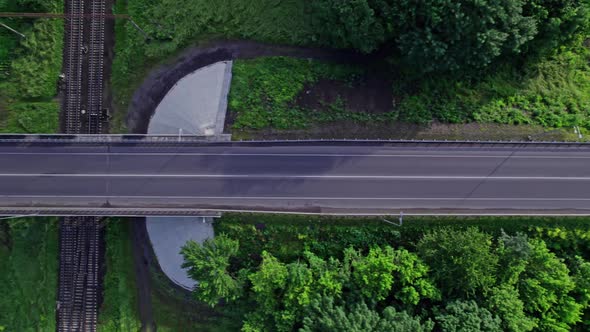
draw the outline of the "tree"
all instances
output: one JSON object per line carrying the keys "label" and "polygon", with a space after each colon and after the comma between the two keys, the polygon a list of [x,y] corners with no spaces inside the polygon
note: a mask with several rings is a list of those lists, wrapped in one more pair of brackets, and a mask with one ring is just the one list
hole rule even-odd
{"label": "tree", "polygon": [[[315,29],[318,33],[318,37],[323,43],[340,47],[351,47],[359,50],[365,53],[369,53],[381,45],[386,39],[386,30],[388,25],[387,18],[379,14],[388,6],[385,1],[365,0],[350,0],[346,1],[338,0],[312,0],[312,10],[313,14],[312,19]],[[381,6],[374,6],[376,2]]]}
{"label": "tree", "polygon": [[587,0],[526,0],[523,10],[525,15],[534,17],[538,28],[538,33],[534,40],[528,44],[526,48],[528,52],[539,53],[544,53],[551,52],[562,46],[570,44],[575,41],[587,38],[590,22],[590,5]]}
{"label": "tree", "polygon": [[[266,330],[290,331],[299,324],[312,304],[318,305],[320,298],[349,303],[367,303],[372,306],[392,295],[392,286],[396,285],[393,295],[410,308],[424,298],[435,298],[439,293],[427,277],[428,268],[414,255],[405,250],[394,250],[390,247],[374,247],[366,255],[350,247],[344,251],[343,263],[333,258],[326,260],[319,257],[310,252],[304,252],[305,259],[287,264],[283,263],[266,251],[262,252],[262,262],[256,271],[251,273],[248,278],[252,285],[252,299],[258,304],[247,316],[244,327],[247,331]],[[334,308],[334,312],[352,309],[348,308]],[[375,322],[380,321],[379,314],[374,314]],[[354,308],[354,312],[365,310],[367,308]],[[392,317],[399,317],[391,313]]]}
{"label": "tree", "polygon": [[525,312],[538,319],[539,331],[570,331],[570,326],[580,321],[582,305],[576,302],[572,295],[576,285],[574,280],[569,274],[569,270],[562,260],[550,252],[543,241],[535,239],[529,241],[532,250],[525,269],[519,277],[517,288],[524,303]]}
{"label": "tree", "polygon": [[501,234],[498,239],[498,245],[497,252],[499,256],[499,265],[503,267],[499,272],[498,283],[501,284],[515,285],[521,273],[525,270],[527,262],[531,254],[532,250],[528,238],[525,234],[519,233],[515,235],[508,235],[501,229]]}
{"label": "tree", "polygon": [[443,332],[489,332],[502,331],[500,318],[491,314],[487,309],[479,307],[475,301],[454,301],[447,304],[443,312],[438,313],[435,317],[436,322]]}
{"label": "tree", "polygon": [[527,316],[524,310],[524,302],[519,298],[519,294],[515,287],[507,284],[503,284],[498,287],[493,288],[490,296],[487,300],[487,306],[490,311],[498,315],[502,321],[502,326],[505,331],[520,332],[532,331],[537,325],[535,319]]}
{"label": "tree", "polygon": [[429,278],[428,274],[429,268],[417,255],[404,249],[394,250],[394,280],[393,291],[395,298],[399,300],[404,304],[408,306],[414,306],[418,304],[420,300],[424,298],[429,299],[440,299],[440,293]]}
{"label": "tree", "polygon": [[379,301],[384,299],[388,296],[393,284],[393,272],[395,268],[394,261],[394,253],[392,247],[386,247],[383,249],[376,247],[370,249],[367,256],[362,256],[360,252],[351,248],[347,248],[344,252],[344,265],[350,267],[352,272],[352,282],[357,290],[369,301]]}
{"label": "tree", "polygon": [[260,327],[264,326],[271,330],[284,331],[291,331],[296,322],[301,321],[304,308],[308,306],[315,293],[312,287],[315,279],[312,275],[312,271],[304,262],[295,262],[288,264],[283,263],[264,250],[262,256],[262,262],[258,270],[250,274],[248,278],[252,284],[253,298],[258,305],[251,314],[247,316],[246,326],[253,327]]}
{"label": "tree", "polygon": [[[574,261],[572,271],[574,280],[576,284],[576,288],[572,295],[575,297],[577,303],[581,305],[583,310],[587,310],[589,306],[590,302],[590,262],[584,261],[581,257],[577,256]],[[586,312],[586,313],[583,317],[583,321],[582,323],[586,329],[586,330],[590,330],[590,313]]]}
{"label": "tree", "polygon": [[211,306],[214,306],[222,299],[229,301],[235,300],[241,296],[243,283],[240,278],[229,272],[230,262],[230,258],[237,255],[239,247],[238,241],[230,239],[224,233],[217,236],[206,240],[201,244],[191,240],[182,247],[181,252],[184,258],[183,268],[188,268],[188,273],[191,278],[199,282],[194,291],[195,297],[200,300],[205,302]]}
{"label": "tree", "polygon": [[477,228],[471,227],[465,230],[453,230],[446,228],[431,231],[425,234],[417,245],[419,255],[431,269],[431,274],[439,289],[447,296],[452,296],[464,298],[474,298],[481,293],[488,293],[495,284],[498,261],[498,256],[492,250],[492,236],[479,231]]}
{"label": "tree", "polygon": [[322,296],[328,296],[334,298],[340,298],[342,294],[344,283],[349,283],[350,275],[349,271],[343,271],[342,263],[331,256],[327,261],[306,250],[304,254],[314,277],[315,284],[314,287],[316,292]]}
{"label": "tree", "polygon": [[395,26],[397,44],[406,62],[425,72],[438,71],[454,71],[467,69],[472,70],[486,67],[501,55],[520,53],[523,45],[533,39],[537,31],[534,18],[523,14],[524,0],[427,0],[417,2],[413,0],[392,1],[392,21]]}
{"label": "tree", "polygon": [[386,307],[381,314],[374,310],[370,309],[364,301],[346,306],[347,305],[334,305],[334,299],[327,297],[322,297],[321,299],[315,300],[312,304],[308,313],[303,320],[303,326],[299,332],[339,332],[343,331],[352,332],[375,332],[380,331],[412,332],[431,331],[434,326],[430,320],[422,323],[420,318],[410,316],[406,311],[398,312],[392,307]]}

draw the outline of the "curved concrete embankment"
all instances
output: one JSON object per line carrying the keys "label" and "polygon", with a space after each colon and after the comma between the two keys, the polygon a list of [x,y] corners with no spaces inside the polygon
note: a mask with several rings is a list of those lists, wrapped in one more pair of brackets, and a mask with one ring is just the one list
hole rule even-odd
{"label": "curved concrete embankment", "polygon": [[[168,91],[157,106],[148,126],[148,134],[176,134],[180,132],[193,135],[218,136],[222,134],[224,121],[227,105],[227,97],[231,80],[231,61],[223,61],[201,68],[179,79]],[[181,268],[183,258],[180,252],[182,246],[189,240],[201,242],[208,238],[213,236],[212,218],[192,217],[146,217],[146,226],[150,241],[162,271],[176,284],[186,289],[192,289],[197,284],[188,275],[185,269]]]}
{"label": "curved concrete embankment", "polygon": [[131,101],[126,120],[127,127],[131,133],[147,133],[149,122],[159,104],[180,79],[201,68],[220,62],[238,59],[248,59],[267,56],[286,56],[298,58],[312,58],[318,60],[331,61],[343,63],[370,63],[381,56],[377,54],[370,56],[348,51],[339,51],[310,48],[281,46],[245,41],[220,41],[201,47],[195,47],[188,49],[169,64],[159,66],[150,72],[140,87],[136,90]]}

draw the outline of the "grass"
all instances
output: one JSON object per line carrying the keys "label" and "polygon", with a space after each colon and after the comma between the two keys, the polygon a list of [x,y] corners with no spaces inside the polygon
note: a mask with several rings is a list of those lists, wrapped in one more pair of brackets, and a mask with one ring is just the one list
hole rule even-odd
{"label": "grass", "polygon": [[308,10],[308,2],[303,0],[259,0],[246,2],[239,0],[208,1],[204,0],[161,1],[137,0],[128,3],[124,1],[116,1],[115,12],[119,14],[129,14],[150,37],[149,41],[127,21],[116,22],[116,31],[115,56],[112,69],[112,83],[115,112],[111,127],[113,132],[125,132],[124,117],[133,93],[151,68],[170,59],[188,46],[206,42],[213,39],[244,39],[291,45],[309,45],[315,43],[310,23],[311,19]]}
{"label": "grass", "polygon": [[[0,132],[37,133],[43,132],[48,133],[54,132],[58,129],[59,106],[54,98],[57,93],[57,79],[61,69],[63,41],[63,20],[41,19],[36,20],[20,19],[12,21],[15,25],[28,38],[16,40],[14,36],[0,36],[0,42],[9,42],[0,49],[0,79]],[[45,4],[50,12],[59,12],[63,10],[63,0],[53,0]],[[3,47],[15,47],[8,50]],[[13,10],[19,11],[18,7]]]}
{"label": "grass", "polygon": [[8,113],[6,118],[0,128],[0,132],[11,133],[56,133],[59,129],[59,105],[54,102],[25,102],[21,103],[15,103],[8,106]]}
{"label": "grass", "polygon": [[55,331],[55,316],[58,262],[58,237],[57,232],[58,224],[56,218],[24,218],[2,221],[9,225],[10,247],[0,244],[0,299],[0,326],[4,327],[6,331]]}
{"label": "grass", "polygon": [[205,304],[195,302],[162,295],[156,291],[152,295],[152,306],[154,314],[154,318],[158,331],[167,332],[191,332],[195,331],[214,332],[237,331],[241,325],[241,321],[237,321],[205,307]]}
{"label": "grass", "polygon": [[[59,105],[53,100],[56,93],[56,82],[61,66],[63,39],[63,21],[57,20],[10,19],[4,22],[24,33],[28,38],[20,39],[3,31],[0,35],[0,132],[37,133],[52,133],[58,130]],[[0,331],[54,331],[56,327],[55,317],[58,263],[58,224],[56,218],[24,218],[0,221],[0,239],[4,239],[0,245]],[[26,11],[15,1],[0,1],[0,11]],[[44,3],[45,11],[60,12],[63,8],[63,0],[53,0]]]}
{"label": "grass", "polygon": [[370,122],[381,122],[394,119],[391,113],[377,114],[347,111],[343,96],[331,102],[325,102],[321,100],[319,109],[304,108],[297,105],[297,97],[304,92],[305,88],[313,85],[321,79],[339,82],[343,85],[353,86],[360,76],[365,75],[365,67],[328,63],[312,60],[281,57],[268,57],[251,60],[238,60],[234,62],[232,83],[228,103],[229,107],[228,112],[234,113],[233,129],[299,129],[308,127],[311,123],[320,123],[349,120],[365,123]]}
{"label": "grass", "polygon": [[429,123],[434,119],[445,122],[458,123],[475,121],[485,123],[518,124],[537,124],[549,128],[571,127],[577,125],[590,130],[590,50],[586,47],[580,46],[570,50],[563,51],[546,59],[529,63],[519,70],[513,65],[504,65],[475,82],[440,77],[424,78],[420,81],[404,80],[396,82],[394,89],[398,95],[403,97],[399,107],[400,119],[408,122]]}
{"label": "grass", "polygon": [[104,299],[99,314],[98,331],[111,332],[139,331],[141,327],[137,311],[137,290],[135,286],[134,265],[131,244],[129,240],[129,231],[130,233],[129,221],[124,219],[108,219],[106,226],[106,252],[105,256],[106,266],[106,274],[103,282],[104,294]]}

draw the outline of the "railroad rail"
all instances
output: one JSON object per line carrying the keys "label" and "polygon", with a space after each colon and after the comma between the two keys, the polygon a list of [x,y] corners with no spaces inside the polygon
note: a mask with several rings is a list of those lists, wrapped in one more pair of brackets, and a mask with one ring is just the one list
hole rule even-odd
{"label": "railroad rail", "polygon": [[[105,26],[105,19],[110,18],[107,12],[105,0],[65,0],[65,27],[62,82],[65,87],[63,95],[61,128],[65,134],[99,134],[103,132],[106,118],[103,111]],[[96,331],[100,291],[99,268],[100,264],[101,218],[92,216],[84,217],[65,217],[60,222],[60,266],[58,290],[57,332],[81,331]],[[35,17],[63,17],[58,14],[52,15],[43,14]]]}
{"label": "railroad rail", "polygon": [[94,14],[90,14],[80,13],[82,14],[74,13],[38,13],[4,12],[0,12],[0,17],[13,18],[54,18],[59,19],[75,17],[86,18],[91,18],[100,17],[108,19],[130,19],[130,15],[120,14],[100,14],[102,13]]}
{"label": "railroad rail", "polygon": [[58,325],[58,331],[95,331],[97,322],[97,308],[99,292],[99,245],[100,223],[98,217],[65,217],[60,224],[60,263],[58,301],[59,314]]}
{"label": "railroad rail", "polygon": [[89,23],[88,61],[87,92],[87,110],[82,122],[84,125],[83,132],[89,134],[100,134],[102,131],[102,126],[104,120],[102,102],[104,86],[103,79],[104,66],[105,20],[102,15],[106,13],[106,5],[104,0],[93,0],[90,4],[90,14],[93,16]]}
{"label": "railroad rail", "polygon": [[[65,33],[63,59],[64,77],[63,77],[65,88],[62,105],[62,131],[69,134],[76,134],[80,133],[80,113],[82,109],[82,83],[84,35],[84,18],[74,15],[65,19]],[[65,2],[65,9],[66,13],[80,14],[84,12],[85,1],[81,0],[70,0]]]}

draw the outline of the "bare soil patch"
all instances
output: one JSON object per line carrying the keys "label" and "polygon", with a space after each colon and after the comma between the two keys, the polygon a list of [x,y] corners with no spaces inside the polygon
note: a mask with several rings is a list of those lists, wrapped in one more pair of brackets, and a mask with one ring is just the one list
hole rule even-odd
{"label": "bare soil patch", "polygon": [[310,86],[306,86],[302,92],[297,96],[295,104],[302,108],[313,110],[324,110],[330,105],[336,105],[341,104],[345,111],[350,112],[377,113],[385,113],[393,110],[393,106],[392,79],[379,75],[374,75],[368,73],[350,83],[326,79],[322,79]]}

